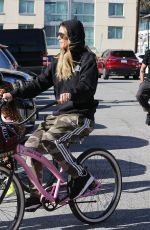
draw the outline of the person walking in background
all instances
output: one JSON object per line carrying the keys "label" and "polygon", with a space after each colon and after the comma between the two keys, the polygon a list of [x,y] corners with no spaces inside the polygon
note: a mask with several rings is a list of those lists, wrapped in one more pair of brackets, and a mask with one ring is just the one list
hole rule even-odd
{"label": "person walking in background", "polygon": [[[147,50],[145,53],[140,70],[140,78],[141,82],[137,93],[136,96],[137,99],[141,106],[142,106],[143,110],[147,112],[146,124],[150,125],[150,106],[149,102],[150,96],[150,50]],[[147,66],[148,68],[148,73],[145,77],[145,73]]]}
{"label": "person walking in background", "polygon": [[[70,153],[67,147],[67,140],[71,140],[74,136],[87,135],[94,129],[94,116],[98,102],[94,98],[97,86],[98,76],[98,72],[96,60],[96,56],[89,48],[85,47],[85,34],[83,24],[77,20],[70,20],[60,23],[59,30],[57,35],[60,46],[60,52],[48,68],[33,81],[22,88],[18,88],[8,93],[3,94],[4,101],[5,100],[11,101],[14,97],[29,98],[33,98],[54,85],[54,91],[55,97],[58,103],[55,110],[52,115],[48,115],[44,122],[42,122],[38,128],[29,138],[24,146],[36,149],[41,152],[46,152],[52,154],[53,158],[63,167],[63,169],[69,173],[73,179],[70,182],[70,188],[69,195],[72,200],[80,196],[84,193],[94,180],[93,176],[89,172],[76,162],[76,160]],[[34,211],[41,206],[40,197],[36,190],[32,190],[30,197],[26,201],[26,211]],[[42,165],[35,161],[33,163],[29,157],[27,160],[28,164],[32,167],[39,180],[42,181]]]}

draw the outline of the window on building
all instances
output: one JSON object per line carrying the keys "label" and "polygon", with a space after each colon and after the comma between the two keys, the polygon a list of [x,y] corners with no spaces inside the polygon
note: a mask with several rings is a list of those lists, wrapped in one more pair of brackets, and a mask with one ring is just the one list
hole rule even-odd
{"label": "window on building", "polygon": [[141,31],[148,30],[150,27],[150,21],[148,20],[140,20],[139,25],[139,30]]}
{"label": "window on building", "polygon": [[34,0],[19,0],[19,13],[24,14],[33,14],[34,12]]}
{"label": "window on building", "polygon": [[57,25],[54,25],[50,26],[46,26],[44,27],[46,35],[47,45],[49,46],[58,47],[59,43],[57,37],[57,35],[56,35],[59,29],[59,26]]}
{"label": "window on building", "polygon": [[122,39],[123,35],[122,36],[123,31],[123,27],[108,26],[108,39]]}
{"label": "window on building", "polygon": [[72,18],[80,20],[84,24],[86,36],[86,44],[90,46],[93,46],[93,37],[94,31],[93,33],[94,15],[94,5],[93,1],[89,0],[86,0],[84,4],[83,1],[79,0],[73,1],[68,0],[64,1],[56,0],[46,0],[45,3],[45,29],[47,40],[47,45],[50,47],[54,48],[58,48],[59,46],[58,40],[56,34],[58,31],[60,22],[71,19]]}
{"label": "window on building", "polygon": [[4,0],[0,0],[0,13],[3,13],[4,9]]}
{"label": "window on building", "polygon": [[34,27],[34,25],[32,24],[19,24],[18,27],[20,29],[33,29]]}
{"label": "window on building", "polygon": [[45,2],[45,22],[46,24],[53,21],[58,22],[63,21],[68,19],[68,2],[66,1],[49,1]]}
{"label": "window on building", "polygon": [[93,27],[87,27],[86,25],[85,30],[85,41],[86,45],[90,46],[88,47],[93,47],[94,43],[93,39],[94,35],[94,31]]}
{"label": "window on building", "polygon": [[93,47],[94,43],[94,26],[93,28],[94,22],[94,3],[91,2],[93,1],[85,1],[87,2],[79,1],[73,1],[72,3],[71,14],[71,18],[73,18],[79,20],[84,24],[85,32],[85,42],[89,47]]}
{"label": "window on building", "polygon": [[47,44],[49,47],[58,48],[59,46],[58,40],[56,35],[59,29],[59,26],[60,22],[61,22],[68,19],[69,18],[68,15],[69,14],[68,9],[68,1],[63,1],[57,0],[59,1],[50,0],[46,0],[45,3],[45,30],[47,42]]}
{"label": "window on building", "polygon": [[75,18],[83,22],[84,24],[84,22],[88,23],[92,23],[93,25],[94,21],[94,4],[92,3],[84,3],[83,1],[81,2],[73,2],[72,5],[72,18]]}
{"label": "window on building", "polygon": [[109,3],[109,16],[116,17],[122,17],[123,15],[123,3]]}

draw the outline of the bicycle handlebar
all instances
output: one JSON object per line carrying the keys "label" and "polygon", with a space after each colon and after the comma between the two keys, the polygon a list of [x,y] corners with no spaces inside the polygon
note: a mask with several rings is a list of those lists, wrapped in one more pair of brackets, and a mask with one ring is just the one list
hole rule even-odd
{"label": "bicycle handlebar", "polygon": [[[37,108],[39,109],[36,108],[27,118],[20,122],[12,122],[14,121],[10,122],[6,122],[1,119],[3,123],[16,125],[20,125],[24,124],[28,121],[37,113],[45,109],[55,105],[58,104],[56,100],[52,102],[42,107],[43,108]],[[1,116],[1,111],[2,107],[8,103],[9,103],[9,102],[2,100],[1,99],[0,108],[0,114]]]}

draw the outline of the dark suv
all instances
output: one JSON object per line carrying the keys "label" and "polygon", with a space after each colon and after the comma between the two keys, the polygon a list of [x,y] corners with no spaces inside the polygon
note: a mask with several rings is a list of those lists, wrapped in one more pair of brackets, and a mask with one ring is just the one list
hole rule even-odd
{"label": "dark suv", "polygon": [[48,64],[48,57],[47,46],[45,32],[43,29],[3,29],[5,30],[0,30],[0,43],[3,44],[7,45],[9,50],[15,58],[20,66],[25,70],[29,70],[37,74],[41,73],[41,72]]}
{"label": "dark suv", "polygon": [[133,76],[134,79],[138,79],[139,77],[139,62],[135,54],[132,50],[107,50],[103,52],[102,56],[98,59],[97,64],[100,77],[102,74],[104,79],[108,79],[110,75],[111,76],[123,76],[127,79],[130,77],[128,76]]}
{"label": "dark suv", "polygon": [[38,77],[37,76],[35,73],[25,68],[22,68],[21,65],[20,67],[18,63],[14,57],[10,52],[8,49],[8,47],[4,45],[0,44],[0,68],[4,68],[13,70],[17,70],[22,71],[29,74],[34,78]]}

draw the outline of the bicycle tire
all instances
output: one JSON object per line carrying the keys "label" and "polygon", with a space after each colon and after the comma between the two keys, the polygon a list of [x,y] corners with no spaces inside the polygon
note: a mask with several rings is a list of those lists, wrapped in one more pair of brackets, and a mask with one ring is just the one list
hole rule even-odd
{"label": "bicycle tire", "polygon": [[[31,191],[30,184],[32,182],[30,182],[28,177],[22,166],[21,167],[17,161],[16,168],[15,172],[20,179],[22,186],[23,190],[28,193],[32,192]],[[56,178],[55,177],[47,168],[44,168],[43,171],[43,187],[46,188],[52,185],[54,182]],[[54,159],[52,160],[54,165],[55,165],[57,169],[59,168],[58,164]]]}
{"label": "bicycle tire", "polygon": [[101,186],[98,192],[94,195],[89,196],[85,197],[83,196],[77,199],[71,200],[69,203],[72,213],[81,221],[88,224],[94,224],[99,223],[107,219],[115,210],[120,199],[122,187],[122,178],[120,168],[117,161],[111,153],[104,149],[97,148],[93,149],[90,149],[82,153],[77,159],[78,163],[82,164],[95,178],[96,180],[100,182]]}
{"label": "bicycle tire", "polygon": [[[11,230],[15,230],[19,229],[19,227],[22,221],[24,214],[25,199],[23,190],[19,180],[15,174],[14,173],[13,178],[11,185],[13,185],[12,193],[8,195],[7,192],[0,205],[0,229],[6,230],[4,229]],[[0,166],[0,199],[2,195],[7,183],[8,179],[10,175],[10,170],[7,168],[3,166]]]}

